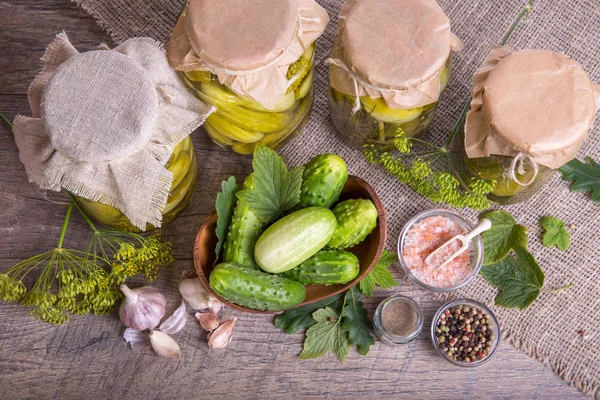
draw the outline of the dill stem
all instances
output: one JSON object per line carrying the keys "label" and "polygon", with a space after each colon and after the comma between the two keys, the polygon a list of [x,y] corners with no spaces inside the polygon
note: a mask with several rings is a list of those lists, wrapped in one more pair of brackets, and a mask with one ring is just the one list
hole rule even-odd
{"label": "dill stem", "polygon": [[63,224],[59,238],[58,244],[57,245],[57,249],[63,248],[62,247],[62,246],[67,229],[71,214],[73,207],[73,200],[71,200],[67,209],[67,210]]}
{"label": "dill stem", "polygon": [[9,126],[11,130],[13,130],[13,126],[11,122],[1,113],[0,114],[0,119],[1,119]]}
{"label": "dill stem", "polygon": [[74,195],[71,192],[67,191],[67,193],[71,198],[72,203],[73,203],[79,212],[86,221],[90,227],[94,232],[94,233],[98,233],[98,230],[89,217],[88,217],[86,212],[82,209]]}

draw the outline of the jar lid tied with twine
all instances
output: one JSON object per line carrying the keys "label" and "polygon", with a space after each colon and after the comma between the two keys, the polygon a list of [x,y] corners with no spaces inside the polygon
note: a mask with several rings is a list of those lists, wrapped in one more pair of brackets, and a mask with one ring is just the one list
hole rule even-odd
{"label": "jar lid tied with twine", "polygon": [[462,42],[451,32],[449,19],[435,0],[347,0],[341,8],[338,21],[338,34],[333,47],[330,60],[330,70],[331,86],[338,91],[357,97],[357,112],[360,107],[358,97],[367,95],[372,98],[383,98],[389,108],[396,109],[409,109],[423,106],[436,102],[439,98],[441,91],[441,74],[452,50],[457,51],[462,48]]}
{"label": "jar lid tied with twine", "polygon": [[79,53],[71,44],[63,31],[48,47],[43,58],[44,68],[29,87],[28,96],[33,117],[17,116],[14,122],[14,134],[20,158],[25,167],[29,180],[44,189],[59,190],[63,188],[81,197],[113,206],[125,214],[138,229],[145,230],[148,223],[160,228],[162,219],[161,211],[166,204],[173,177],[164,166],[175,146],[201,124],[213,110],[189,93],[174,71],[170,68],[161,44],[149,38],[135,38],[126,41],[113,50],[106,49]]}
{"label": "jar lid tied with twine", "polygon": [[[600,107],[600,87],[592,82],[586,72],[577,62],[562,54],[545,50],[522,50],[514,52],[507,46],[495,48],[489,55],[483,66],[474,75],[473,97],[465,124],[465,149],[469,158],[478,158],[499,155],[513,157],[512,168],[508,173],[516,182],[525,185],[532,183],[540,164],[555,170],[573,159],[594,123],[596,113]],[[534,174],[529,182],[522,182],[515,176],[515,169],[520,170],[525,160],[534,166]]]}
{"label": "jar lid tied with twine", "polygon": [[268,109],[273,109],[279,102],[293,82],[286,77],[289,66],[300,58],[302,54],[324,31],[329,19],[327,12],[313,0],[188,0],[174,29],[168,45],[167,56],[172,67],[178,71],[207,71],[216,75],[221,83],[225,85],[241,96],[252,98]]}

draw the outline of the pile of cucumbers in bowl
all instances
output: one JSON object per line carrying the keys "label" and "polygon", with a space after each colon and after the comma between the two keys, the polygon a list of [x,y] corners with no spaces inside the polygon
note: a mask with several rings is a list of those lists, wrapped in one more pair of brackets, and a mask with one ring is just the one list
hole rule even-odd
{"label": "pile of cucumbers in bowl", "polygon": [[[230,302],[241,306],[258,310],[277,311],[291,308],[303,302],[306,295],[305,285],[318,284],[322,285],[345,284],[356,278],[360,270],[359,259],[352,253],[346,250],[363,241],[376,227],[379,213],[372,201],[367,199],[353,199],[338,201],[348,177],[347,166],[343,159],[334,154],[321,154],[304,164],[298,202],[281,217],[266,225],[249,206],[238,197],[223,248],[222,262],[215,266],[209,277],[210,287],[217,295]],[[255,165],[254,172],[245,179],[242,191],[255,189],[257,170]],[[277,157],[273,150],[266,149]]]}
{"label": "pile of cucumbers in bowl", "polygon": [[315,48],[314,42],[305,51],[297,61],[290,65],[287,76],[291,83],[285,95],[273,109],[268,109],[253,99],[241,96],[219,82],[216,76],[207,71],[192,71],[183,73],[184,80],[197,96],[205,103],[216,107],[216,111],[207,118],[203,126],[212,139],[218,144],[241,154],[252,154],[257,144],[261,143],[275,149],[301,130],[303,124],[307,119],[312,103],[312,95],[309,95],[313,86],[313,63]]}

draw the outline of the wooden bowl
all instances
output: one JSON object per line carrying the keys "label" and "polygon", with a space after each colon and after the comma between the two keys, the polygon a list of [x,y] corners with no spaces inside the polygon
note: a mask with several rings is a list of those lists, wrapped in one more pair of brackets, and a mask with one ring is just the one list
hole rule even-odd
{"label": "wooden bowl", "polygon": [[[365,240],[347,251],[354,253],[360,260],[360,271],[358,276],[353,280],[343,285],[339,284],[327,286],[321,285],[306,285],[306,299],[296,307],[316,302],[345,291],[355,285],[369,273],[375,265],[380,256],[386,243],[387,227],[385,212],[382,203],[371,186],[362,179],[352,175],[348,178],[340,197],[340,201],[359,198],[372,200],[378,212],[378,219],[376,227]],[[273,314],[279,311],[261,311],[248,308],[229,302],[219,296],[210,288],[208,280],[215,260],[215,248],[218,241],[215,231],[217,219],[216,211],[213,211],[203,222],[198,232],[195,242],[193,255],[196,271],[203,285],[216,297],[229,307],[239,310],[254,313]]]}

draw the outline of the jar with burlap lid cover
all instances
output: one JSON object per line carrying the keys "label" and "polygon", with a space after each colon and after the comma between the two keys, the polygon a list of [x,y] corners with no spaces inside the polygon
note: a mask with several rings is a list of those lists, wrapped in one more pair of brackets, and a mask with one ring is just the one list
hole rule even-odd
{"label": "jar with burlap lid cover", "polygon": [[63,188],[73,193],[91,216],[110,226],[133,230],[144,230],[164,225],[186,206],[195,190],[198,173],[196,154],[189,134],[203,122],[213,109],[192,96],[168,64],[164,50],[160,44],[149,38],[132,38],[112,50],[105,49],[80,53],[72,46],[65,33],[61,33],[47,49],[43,59],[44,68],[31,85],[28,94],[33,117],[16,116],[14,127],[15,139],[29,179],[44,189],[59,190]]}
{"label": "jar with burlap lid cover", "polygon": [[338,32],[330,57],[330,112],[333,123],[340,136],[353,146],[360,147],[366,143],[374,144],[383,150],[392,148],[395,135],[402,134],[412,137],[420,135],[427,129],[435,113],[439,98],[450,78],[451,66],[451,52],[459,50],[462,46],[460,40],[451,32],[449,19],[434,0],[347,0],[341,9],[338,21]]}
{"label": "jar with burlap lid cover", "polygon": [[315,49],[314,41],[323,33],[329,19],[326,11],[313,0],[188,0],[173,31],[168,46],[168,58],[172,67],[181,73],[182,79],[202,101],[216,107],[216,111],[208,118],[204,127],[214,142],[241,154],[251,154],[259,142],[274,149],[282,146],[298,134],[308,119],[313,100],[313,64]]}
{"label": "jar with burlap lid cover", "polygon": [[593,125],[596,113],[600,107],[600,87],[592,82],[588,75],[578,63],[565,55],[546,50],[528,50],[512,51],[507,45],[493,50],[473,78],[473,96],[467,116],[453,143],[451,150],[455,172],[463,183],[475,177],[496,181],[495,189],[487,196],[491,201],[501,204],[511,204],[521,202],[533,196],[550,178],[557,169],[574,158]]}

